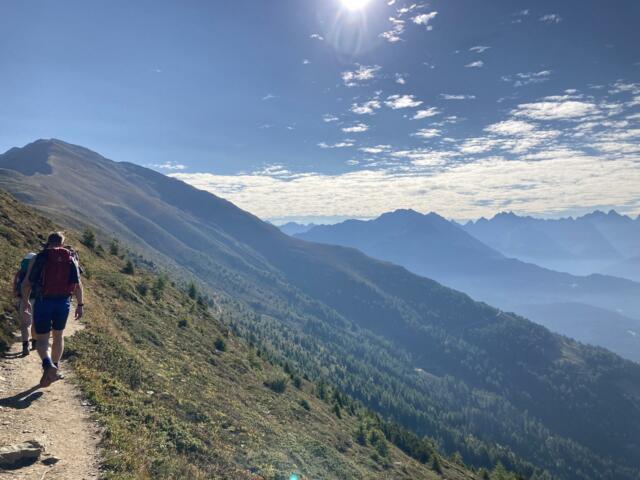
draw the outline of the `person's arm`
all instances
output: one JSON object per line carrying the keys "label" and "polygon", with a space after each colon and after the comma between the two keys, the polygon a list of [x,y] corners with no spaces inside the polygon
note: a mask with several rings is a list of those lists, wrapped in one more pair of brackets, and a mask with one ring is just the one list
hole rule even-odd
{"label": "person's arm", "polygon": [[76,320],[80,319],[83,315],[84,300],[83,295],[83,287],[80,279],[79,279],[75,289],[75,293],[77,304],[75,315]]}
{"label": "person's arm", "polygon": [[35,264],[36,256],[30,260],[28,269],[25,277],[22,283],[21,292],[23,299],[27,299],[27,301],[22,302],[24,307],[24,313],[31,315],[31,304],[28,300],[30,297],[32,289],[30,278],[34,264]]}
{"label": "person's arm", "polygon": [[14,296],[16,297],[20,297],[22,292],[20,287],[18,286],[20,282],[19,280],[20,278],[20,269],[14,276],[14,282],[13,280],[14,290]]}

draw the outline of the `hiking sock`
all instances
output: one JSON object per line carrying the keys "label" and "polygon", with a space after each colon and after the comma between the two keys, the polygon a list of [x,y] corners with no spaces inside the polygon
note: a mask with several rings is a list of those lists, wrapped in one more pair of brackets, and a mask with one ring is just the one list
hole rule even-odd
{"label": "hiking sock", "polygon": [[50,357],[47,356],[42,362],[43,369],[46,370],[52,367],[54,367],[55,368]]}
{"label": "hiking sock", "polygon": [[31,342],[31,348],[32,350],[36,350],[37,346],[35,345],[37,345],[37,341],[36,339],[32,339]]}
{"label": "hiking sock", "polygon": [[22,354],[25,356],[30,354],[29,345],[29,343],[30,342],[26,341],[22,343]]}

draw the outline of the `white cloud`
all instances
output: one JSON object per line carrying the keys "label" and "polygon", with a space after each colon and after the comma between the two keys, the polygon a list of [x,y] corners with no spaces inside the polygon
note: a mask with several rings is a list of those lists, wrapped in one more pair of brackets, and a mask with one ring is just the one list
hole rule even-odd
{"label": "white cloud", "polygon": [[334,122],[338,121],[339,119],[337,116],[329,114],[325,114],[324,116],[323,114],[323,121],[327,123]]}
{"label": "white cloud", "polygon": [[536,128],[535,125],[529,123],[524,121],[516,120],[511,119],[493,124],[485,128],[485,131],[501,135],[521,135],[530,133]]}
{"label": "white cloud", "polygon": [[395,94],[388,97],[384,104],[393,109],[413,108],[419,106],[424,102],[415,99],[414,95],[399,95]]}
{"label": "white cloud", "polygon": [[491,48],[492,47],[486,46],[474,46],[469,49],[469,51],[477,53],[482,53]]}
{"label": "white cloud", "polygon": [[549,70],[544,70],[538,72],[516,73],[515,75],[505,76],[502,77],[502,80],[506,82],[513,82],[515,87],[521,87],[526,85],[548,81],[550,76],[552,72]]}
{"label": "white cloud", "polygon": [[371,100],[361,104],[353,103],[350,110],[354,113],[360,115],[367,114],[371,115],[375,114],[375,110],[380,109],[382,105],[380,101],[376,99]]}
{"label": "white cloud", "polygon": [[369,130],[369,126],[363,123],[358,123],[354,125],[349,127],[344,127],[343,126],[342,131],[346,133],[361,133],[366,131]]}
{"label": "white cloud", "polygon": [[[620,90],[621,100],[614,102],[607,91],[601,91],[602,99],[580,94],[572,89],[518,105],[502,120],[487,125],[478,137],[452,138],[444,125],[450,117],[441,122],[429,122],[428,127],[411,134],[417,139],[424,139],[423,148],[372,144],[357,147],[356,140],[346,138],[331,144],[324,142],[319,147],[359,154],[348,157],[349,173],[328,175],[311,171],[293,173],[281,165],[271,165],[258,172],[234,176],[176,173],[172,175],[218,194],[265,218],[312,215],[372,216],[394,208],[413,208],[419,210],[435,210],[442,214],[459,218],[476,217],[507,209],[525,213],[550,214],[607,205],[640,214],[640,198],[637,193],[640,182],[640,115],[624,99],[633,97],[633,88],[626,83],[608,88]],[[359,132],[367,131],[369,126],[363,123],[342,125],[352,138]],[[470,96],[447,94],[449,98],[464,99]],[[601,188],[612,184],[616,188]]]}
{"label": "white cloud", "polygon": [[262,98],[263,101],[267,101],[273,99],[274,99],[277,97],[273,94],[269,93],[263,97]]}
{"label": "white cloud", "polygon": [[321,41],[325,40],[323,39],[325,38],[321,35],[317,33],[314,33],[310,35],[311,40],[312,39],[315,39]]}
{"label": "white cloud", "polygon": [[476,96],[475,95],[455,94],[441,94],[440,97],[445,100],[471,100],[476,98]]}
{"label": "white cloud", "polygon": [[321,142],[317,145],[321,148],[325,149],[344,148],[353,147],[354,145],[353,141],[348,140],[346,141],[340,142],[332,144],[328,144],[324,142]]}
{"label": "white cloud", "polygon": [[613,84],[609,91],[610,94],[630,93],[635,95],[640,94],[640,83],[630,83],[619,80]]}
{"label": "white cloud", "polygon": [[342,79],[344,83],[347,87],[351,87],[358,86],[362,82],[373,80],[376,76],[381,67],[377,65],[372,66],[358,65],[357,69],[353,71],[347,71],[342,73]]}
{"label": "white cloud", "polygon": [[430,129],[424,128],[426,129],[421,129],[411,135],[422,138],[427,139],[438,137],[439,137],[441,133],[439,129],[431,128]]}
{"label": "white cloud", "polygon": [[402,40],[401,36],[404,32],[405,28],[405,21],[401,19],[394,17],[390,17],[389,20],[392,24],[391,29],[381,33],[379,36],[384,39],[391,43],[395,43]]}
{"label": "white cloud", "polygon": [[530,12],[530,10],[529,9],[525,9],[520,11],[513,14],[512,15],[513,17],[517,17],[510,23],[519,24],[523,22],[523,17],[525,17],[529,16]]}
{"label": "white cloud", "polygon": [[179,171],[184,170],[188,167],[186,165],[179,163],[169,161],[161,164],[149,164],[148,166],[155,169],[165,170],[172,171]]}
{"label": "white cloud", "polygon": [[520,104],[512,113],[516,116],[525,117],[536,120],[570,120],[585,117],[599,112],[598,107],[593,103],[580,101],[564,100],[558,101],[544,101],[532,103]]}
{"label": "white cloud", "polygon": [[561,22],[563,18],[559,15],[554,13],[555,14],[547,14],[542,16],[539,20],[544,23],[551,24],[557,24]]}
{"label": "white cloud", "polygon": [[418,120],[435,116],[440,114],[441,112],[435,107],[430,107],[430,108],[419,110],[416,113],[412,118],[415,120]]}
{"label": "white cloud", "polygon": [[418,15],[413,17],[412,20],[415,24],[427,26],[429,30],[431,26],[428,24],[437,16],[438,12],[434,11],[432,12]]}
{"label": "white cloud", "polygon": [[406,81],[403,75],[396,73],[395,76],[395,82],[402,85],[406,84]]}
{"label": "white cloud", "polygon": [[484,66],[484,62],[482,60],[478,60],[465,65],[465,67],[470,68],[480,68]]}
{"label": "white cloud", "polygon": [[387,152],[391,149],[391,145],[376,145],[378,146],[370,147],[362,147],[357,150],[359,150],[365,153],[372,154],[378,154]]}
{"label": "white cloud", "polygon": [[302,63],[305,65],[307,65],[311,63],[310,60],[306,59],[305,60],[304,58]]}
{"label": "white cloud", "polygon": [[[640,170],[633,160],[622,157],[605,162],[598,156],[590,156],[573,150],[557,149],[520,159],[507,159],[497,156],[473,162],[445,162],[453,155],[447,152],[424,152],[420,161],[420,152],[406,152],[416,159],[407,170],[361,169],[343,174],[331,175],[309,172],[290,178],[259,174],[229,176],[209,174],[174,174],[173,176],[195,186],[226,198],[243,208],[263,218],[313,215],[322,216],[372,217],[395,208],[411,208],[421,211],[435,211],[450,218],[465,219],[492,215],[498,211],[508,209],[524,214],[558,215],[574,209],[600,208],[604,205],[625,206],[629,212],[640,212],[637,187],[640,183]],[[616,188],[603,189],[601,185],[615,185]]]}

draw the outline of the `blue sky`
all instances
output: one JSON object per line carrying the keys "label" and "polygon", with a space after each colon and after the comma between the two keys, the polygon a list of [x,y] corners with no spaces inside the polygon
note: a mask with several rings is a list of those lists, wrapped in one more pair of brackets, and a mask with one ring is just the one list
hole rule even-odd
{"label": "blue sky", "polygon": [[262,217],[274,220],[334,220],[346,217],[370,217],[395,208],[412,208],[464,219],[505,210],[551,216],[611,207],[630,214],[640,213],[640,4],[635,1],[508,1],[446,0],[419,3],[387,0],[370,0],[360,9],[348,9],[349,0],[159,1],[3,0],[0,15],[0,151],[41,138],[55,137],[91,148],[114,160],[129,161],[155,168],[223,196]]}

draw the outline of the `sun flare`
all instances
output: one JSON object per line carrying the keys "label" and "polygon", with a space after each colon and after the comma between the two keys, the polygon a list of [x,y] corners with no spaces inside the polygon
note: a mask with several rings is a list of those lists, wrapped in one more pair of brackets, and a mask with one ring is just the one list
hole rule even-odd
{"label": "sun flare", "polygon": [[345,8],[352,11],[360,10],[364,8],[369,1],[370,0],[341,0],[342,3]]}

